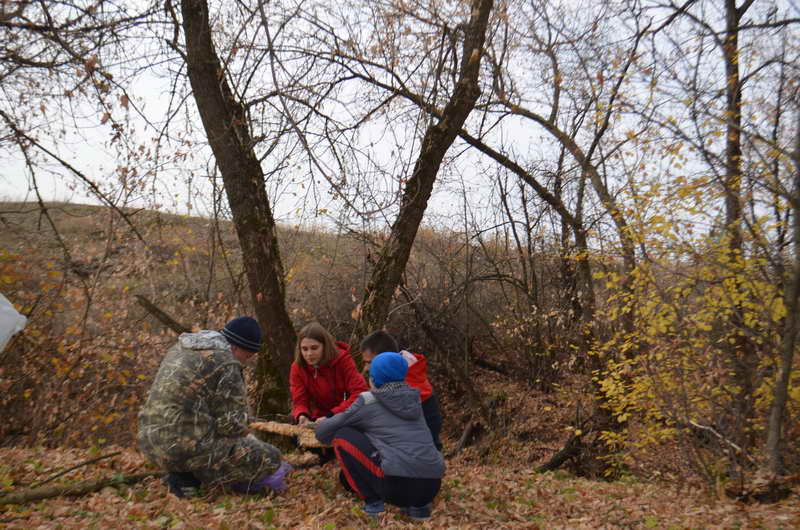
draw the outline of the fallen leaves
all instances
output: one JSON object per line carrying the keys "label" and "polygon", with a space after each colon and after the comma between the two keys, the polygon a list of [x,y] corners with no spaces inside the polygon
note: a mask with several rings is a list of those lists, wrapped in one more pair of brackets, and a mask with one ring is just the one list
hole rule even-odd
{"label": "fallen leaves", "polygon": [[[750,528],[797,527],[800,523],[800,499],[796,493],[778,504],[762,505],[720,500],[693,490],[677,491],[674,487],[661,483],[602,482],[572,477],[562,473],[537,474],[525,466],[479,465],[461,457],[448,461],[448,471],[434,506],[433,517],[422,527],[439,528],[676,528],[701,527]],[[229,495],[220,490],[209,491],[202,499],[183,500],[170,496],[160,479],[148,479],[132,486],[109,487],[86,497],[51,499],[31,505],[0,508],[0,523],[8,528],[30,528],[59,526],[63,528],[108,527],[265,529],[270,528],[406,528],[419,527],[403,516],[397,508],[389,507],[379,523],[372,523],[360,509],[361,502],[338,485],[338,467],[333,461],[325,466],[293,471],[288,477],[288,491],[268,496]],[[87,450],[6,448],[0,450],[0,474],[16,488],[37,482],[51,469],[71,467],[91,456]],[[147,467],[141,456],[131,449],[122,449],[119,456],[76,470],[70,481],[98,478],[114,471],[141,472]],[[290,459],[308,458],[311,454],[290,455]]]}

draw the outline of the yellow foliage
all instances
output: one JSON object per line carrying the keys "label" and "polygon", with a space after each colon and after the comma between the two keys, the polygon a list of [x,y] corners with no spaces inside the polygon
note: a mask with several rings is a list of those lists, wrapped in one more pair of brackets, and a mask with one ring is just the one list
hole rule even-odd
{"label": "yellow foliage", "polygon": [[[622,429],[603,434],[603,440],[623,456],[626,448],[641,451],[653,450],[682,433],[678,426],[692,419],[707,425],[734,407],[732,400],[739,390],[734,381],[737,357],[747,354],[758,366],[753,372],[755,418],[765,418],[772,399],[773,375],[762,377],[758,374],[771,374],[779,349],[782,323],[787,311],[779,285],[765,279],[762,273],[765,267],[763,260],[731,254],[723,240],[707,247],[702,255],[676,265],[671,255],[644,263],[630,273],[626,285],[617,273],[597,274],[596,278],[605,280],[610,306],[604,310],[608,319],[633,318],[634,333],[618,331],[609,339],[595,345],[592,354],[606,358],[605,369],[595,380],[611,413]],[[790,394],[789,410],[800,410],[800,385],[794,384]],[[662,232],[664,219],[654,215],[649,226],[650,234]],[[752,433],[762,430],[764,425],[755,423],[747,427]],[[792,380],[800,382],[800,370],[795,369]],[[744,340],[747,351],[738,350]],[[732,324],[738,314],[739,324]]]}

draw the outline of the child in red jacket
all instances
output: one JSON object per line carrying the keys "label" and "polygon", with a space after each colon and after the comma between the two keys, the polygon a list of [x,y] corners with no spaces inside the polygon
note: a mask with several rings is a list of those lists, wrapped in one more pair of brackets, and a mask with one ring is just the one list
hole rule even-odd
{"label": "child in red jacket", "polygon": [[362,340],[360,347],[362,357],[365,363],[365,370],[369,370],[369,364],[376,355],[385,352],[399,352],[409,365],[405,381],[409,386],[419,390],[425,421],[432,435],[436,448],[441,451],[442,445],[439,437],[442,424],[442,419],[438,399],[428,378],[427,371],[427,362],[424,355],[399,350],[398,344],[392,335],[385,331],[381,330],[372,333]]}
{"label": "child in red jacket", "polygon": [[307,325],[299,332],[294,357],[290,372],[290,389],[293,407],[291,413],[292,418],[301,426],[322,418],[332,416],[347,409],[361,393],[368,390],[366,382],[358,370],[349,352],[350,347],[346,343],[335,341],[330,333],[318,323],[314,322]]}

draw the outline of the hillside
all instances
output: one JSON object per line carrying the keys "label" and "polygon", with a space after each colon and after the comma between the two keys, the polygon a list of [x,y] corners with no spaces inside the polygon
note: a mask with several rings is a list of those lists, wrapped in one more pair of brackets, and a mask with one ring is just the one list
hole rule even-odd
{"label": "hillside", "polygon": [[[0,494],[24,489],[78,463],[118,451],[122,454],[80,467],[55,481],[64,482],[152,471],[135,449],[136,414],[162,356],[176,336],[138,303],[136,295],[145,297],[188,328],[216,329],[232,316],[249,311],[235,234],[228,223],[146,211],[126,212],[127,221],[106,208],[71,204],[48,204],[48,219],[33,205],[2,203],[0,207],[0,291],[31,317],[29,326],[0,357]],[[585,394],[590,379],[578,369],[555,385],[539,385],[529,376],[539,365],[522,359],[504,340],[491,287],[471,293],[482,313],[452,307],[443,299],[454,295],[453,269],[441,265],[460,255],[447,234],[423,233],[410,267],[408,284],[440,319],[432,322],[452,335],[446,345],[464,343],[463,325],[477,361],[468,365],[469,381],[454,380],[448,364],[463,360],[460,350],[439,351],[416,326],[413,312],[401,306],[390,323],[411,347],[430,354],[432,380],[443,401],[448,472],[428,527],[443,528],[790,528],[800,526],[800,498],[796,491],[776,504],[745,504],[727,499],[722,486],[711,492],[687,471],[683,473],[675,444],[663,443],[660,454],[635,458],[615,482],[576,477],[573,473],[592,474],[587,462],[576,456],[556,472],[538,473],[534,470],[560,450],[590,406]],[[337,467],[333,463],[294,471],[287,491],[272,498],[249,498],[212,491],[202,500],[182,501],[169,496],[159,480],[151,478],[130,486],[117,485],[78,499],[52,499],[23,505],[0,507],[0,524],[13,528],[46,527],[133,527],[351,528],[369,525],[355,502],[337,485]],[[297,325],[317,318],[343,339],[352,325],[350,314],[362,293],[370,248],[362,240],[333,233],[284,227],[281,232],[290,310]],[[491,409],[495,425],[455,454],[474,415],[466,401],[464,385],[469,383]],[[401,527],[410,524],[394,510],[382,526]]]}
{"label": "hillside", "polygon": [[[4,227],[0,238],[1,291],[31,317],[27,332],[6,350],[1,376],[5,394],[0,401],[6,412],[0,427],[3,443],[98,446],[110,443],[129,444],[133,438],[136,411],[166,349],[174,340],[175,334],[141,306],[138,297],[144,297],[186,327],[197,329],[217,329],[235,315],[250,312],[236,238],[230,223],[197,218],[144,211],[127,212],[137,234],[117,215],[102,207],[66,204],[51,204],[45,218],[35,205],[0,204]],[[284,228],[280,234],[287,279],[287,304],[297,327],[317,319],[337,336],[346,339],[352,325],[351,313],[360,299],[365,275],[364,246],[359,241],[326,232]],[[569,423],[570,410],[553,407],[558,397],[529,388],[525,382],[509,378],[504,351],[483,349],[477,341],[485,368],[474,366],[473,379],[496,408],[519,419],[507,428],[518,431],[522,441],[536,437],[540,442],[527,458],[531,463],[557,450],[565,435],[563,429],[543,429],[524,420],[531,414],[563,426]],[[447,434],[457,440],[469,423],[470,412],[461,400],[465,382],[450,379],[447,364],[450,352],[432,352],[429,340],[414,323],[414,314],[402,305],[393,315],[393,328],[407,347],[427,353],[432,359],[432,377],[443,395]],[[477,339],[479,327],[463,316],[463,310],[441,304],[449,288],[436,281],[430,266],[431,249],[450,244],[423,233],[420,246],[425,249],[412,258],[411,271],[426,271],[416,282],[429,284],[419,296],[448,319],[443,325],[471,327]],[[458,343],[457,327],[448,330],[453,336],[444,344]],[[514,388],[520,388],[520,399],[508,399]],[[51,219],[59,235],[48,225]]]}

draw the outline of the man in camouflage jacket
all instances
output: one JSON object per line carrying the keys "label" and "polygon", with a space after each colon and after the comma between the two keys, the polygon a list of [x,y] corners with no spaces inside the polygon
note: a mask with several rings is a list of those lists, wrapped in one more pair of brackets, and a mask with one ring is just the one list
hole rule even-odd
{"label": "man in camouflage jacket", "polygon": [[157,466],[170,472],[167,479],[171,491],[179,496],[191,495],[185,488],[192,485],[192,476],[205,485],[254,483],[278,471],[282,459],[280,451],[248,434],[248,410],[241,363],[249,359],[260,349],[261,335],[257,322],[249,317],[240,317],[229,322],[223,330],[182,334],[163,360],[139,416],[138,444],[142,452]]}

